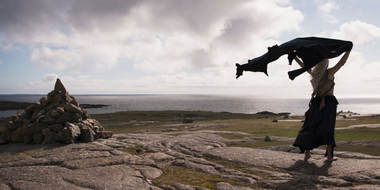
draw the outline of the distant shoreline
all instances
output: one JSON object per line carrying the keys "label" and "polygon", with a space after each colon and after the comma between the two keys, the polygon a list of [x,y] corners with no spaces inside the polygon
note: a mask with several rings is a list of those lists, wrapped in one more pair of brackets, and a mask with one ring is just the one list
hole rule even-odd
{"label": "distant shoreline", "polygon": [[[25,102],[9,101],[0,101],[0,111],[9,111],[16,110],[14,111],[21,110],[22,110],[29,106],[33,105],[34,103]],[[80,104],[80,107],[84,109],[95,108],[101,108],[109,106],[111,106],[112,105],[96,104]]]}
{"label": "distant shoreline", "polygon": [[[289,112],[292,115],[303,115],[308,108],[309,98],[278,98],[250,96],[210,95],[137,95],[133,95],[78,95],[74,96],[83,109],[87,109],[89,114],[95,114],[112,113],[124,111],[156,111],[171,110],[200,111],[225,112],[251,114],[263,111],[267,111],[275,113]],[[380,99],[370,99],[366,98],[356,99],[350,99],[340,98],[337,111],[350,111],[362,114],[375,114],[380,113]],[[18,107],[13,106],[0,108],[0,117],[8,117],[14,114],[15,110],[22,110],[38,101],[42,95],[0,95],[0,101],[23,102],[29,104]]]}

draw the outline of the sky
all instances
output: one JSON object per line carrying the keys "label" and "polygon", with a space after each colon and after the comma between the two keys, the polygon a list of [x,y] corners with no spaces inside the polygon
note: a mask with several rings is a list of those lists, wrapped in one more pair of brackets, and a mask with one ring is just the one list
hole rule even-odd
{"label": "sky", "polygon": [[[312,92],[309,75],[305,73],[291,82],[286,72],[299,68],[297,64],[289,65],[285,56],[268,65],[268,77],[264,73],[246,72],[239,79],[235,79],[236,69],[235,63],[243,64],[252,59],[266,53],[268,47],[300,37],[317,36],[352,41],[354,46],[347,62],[335,75],[335,95],[342,97],[380,97],[380,24],[379,13],[380,1],[375,0],[141,0],[0,0],[0,94],[46,94],[53,90],[55,81],[59,78],[71,94],[240,94],[283,97],[309,97]],[[329,61],[331,66],[339,61],[339,57]]]}

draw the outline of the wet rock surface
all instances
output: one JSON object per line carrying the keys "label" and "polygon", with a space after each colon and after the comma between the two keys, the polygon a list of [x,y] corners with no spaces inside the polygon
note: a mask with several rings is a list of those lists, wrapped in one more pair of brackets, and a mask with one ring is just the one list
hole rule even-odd
{"label": "wet rock surface", "polygon": [[[219,177],[226,181],[215,181],[214,186],[216,190],[233,189],[342,189],[380,189],[380,157],[345,152],[343,157],[338,156],[344,152],[336,154],[338,161],[334,162],[325,162],[324,151],[317,149],[312,152],[312,158],[307,162],[303,162],[303,156],[289,146],[268,147],[259,149],[236,147],[226,147],[225,142],[231,141],[222,137],[218,133],[227,133],[222,131],[190,131],[173,135],[173,132],[154,134],[118,134],[106,139],[101,139],[88,143],[79,142],[68,144],[29,144],[11,143],[0,146],[0,189],[154,189],[208,189],[178,182],[171,184],[159,184],[153,181],[164,174],[164,166],[173,166],[193,169],[200,172]],[[131,148],[137,150],[140,148],[136,155],[124,150]],[[236,168],[224,163],[241,166]]]}

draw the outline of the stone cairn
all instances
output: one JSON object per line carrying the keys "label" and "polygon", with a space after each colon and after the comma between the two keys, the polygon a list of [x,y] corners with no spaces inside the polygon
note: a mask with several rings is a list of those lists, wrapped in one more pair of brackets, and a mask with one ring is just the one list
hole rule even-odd
{"label": "stone cairn", "polygon": [[25,143],[50,144],[58,142],[67,143],[73,143],[76,141],[87,142],[91,142],[100,138],[107,138],[111,137],[113,133],[109,131],[104,131],[104,129],[97,120],[91,119],[87,111],[79,107],[79,104],[74,97],[69,94],[66,90],[60,79],[57,79],[54,90],[43,97],[33,105],[26,108],[22,111],[17,111],[17,113],[11,117],[9,122],[6,125],[6,129],[0,134],[3,142]]}

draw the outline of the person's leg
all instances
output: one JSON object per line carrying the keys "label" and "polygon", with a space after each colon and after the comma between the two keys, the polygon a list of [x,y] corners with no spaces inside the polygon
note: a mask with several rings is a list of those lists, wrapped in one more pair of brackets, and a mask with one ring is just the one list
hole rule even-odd
{"label": "person's leg", "polygon": [[333,146],[332,145],[328,145],[327,148],[327,161],[336,161],[337,159],[333,157],[333,151],[332,153],[333,149]]}
{"label": "person's leg", "polygon": [[311,157],[310,150],[305,150],[305,154],[304,161],[306,161]]}

